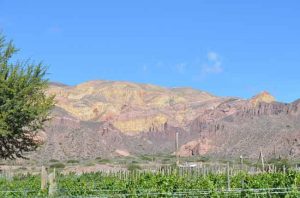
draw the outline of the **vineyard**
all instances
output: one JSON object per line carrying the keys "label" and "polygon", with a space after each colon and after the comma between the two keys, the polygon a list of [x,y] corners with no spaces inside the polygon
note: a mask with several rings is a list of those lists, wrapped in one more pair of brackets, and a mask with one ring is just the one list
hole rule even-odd
{"label": "vineyard", "polygon": [[[243,172],[231,173],[230,176],[225,173],[209,173],[203,174],[193,170],[183,171],[176,169],[170,169],[162,171],[154,172],[137,170],[132,171],[109,173],[102,172],[77,175],[75,173],[66,175],[57,174],[57,197],[300,197],[300,173],[296,171],[290,170],[283,172],[268,173],[264,172],[254,174]],[[0,197],[47,197],[48,189],[41,190],[41,175],[19,175],[9,179],[2,178],[0,181]]]}

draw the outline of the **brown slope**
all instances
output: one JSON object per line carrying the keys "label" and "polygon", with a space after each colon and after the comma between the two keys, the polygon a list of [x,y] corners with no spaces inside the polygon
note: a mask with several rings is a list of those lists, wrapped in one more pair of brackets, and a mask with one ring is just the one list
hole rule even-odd
{"label": "brown slope", "polygon": [[293,157],[299,156],[297,140],[299,129],[299,101],[289,104],[285,104],[274,102],[274,98],[265,91],[249,100],[234,98],[219,98],[204,92],[187,88],[179,88],[169,89],[151,85],[139,84],[124,82],[100,81],[92,81],[72,87],[59,84],[52,84],[49,90],[49,94],[56,94],[57,106],[53,112],[54,119],[48,124],[45,143],[32,157],[42,160],[57,159],[74,159],[91,158],[116,155],[122,151],[135,155],[147,153],[172,153],[174,149],[175,132],[179,132],[181,149],[180,150],[181,155],[195,155],[202,154],[220,157],[233,157],[242,154],[249,157],[256,156],[259,148],[262,146],[266,155],[271,155],[275,148],[277,154]]}
{"label": "brown slope", "polygon": [[[300,147],[299,140],[300,130],[299,101],[290,104],[286,104],[275,102],[267,103],[263,102],[255,103],[251,100],[247,101],[237,101],[227,102],[217,108],[208,115],[217,115],[219,119],[206,122],[208,118],[198,117],[191,125],[191,130],[199,133],[199,137],[195,141],[189,142],[182,146],[180,150],[181,155],[189,155],[206,154],[218,157],[237,157],[241,155],[251,158],[257,157],[261,148],[267,157],[277,156],[281,156],[293,158],[300,156]],[[229,108],[232,113],[227,113]]]}

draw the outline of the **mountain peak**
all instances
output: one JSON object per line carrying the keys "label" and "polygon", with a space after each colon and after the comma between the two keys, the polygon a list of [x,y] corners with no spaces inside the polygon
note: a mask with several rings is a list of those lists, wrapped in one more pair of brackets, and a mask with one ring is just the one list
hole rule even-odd
{"label": "mountain peak", "polygon": [[261,102],[270,103],[274,102],[276,101],[275,97],[272,96],[269,92],[265,91],[264,91],[260,93],[251,98],[250,101],[252,104],[256,105]]}

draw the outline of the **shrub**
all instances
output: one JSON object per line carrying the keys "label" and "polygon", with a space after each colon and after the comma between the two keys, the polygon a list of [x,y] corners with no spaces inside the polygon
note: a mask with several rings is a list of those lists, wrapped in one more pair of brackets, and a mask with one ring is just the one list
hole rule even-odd
{"label": "shrub", "polygon": [[79,161],[77,160],[68,160],[67,163],[79,163]]}
{"label": "shrub", "polygon": [[201,156],[198,160],[198,162],[208,162],[210,160],[209,157],[205,156]]}
{"label": "shrub", "polygon": [[285,170],[283,169],[286,168],[286,170],[290,168],[291,165],[290,164],[287,159],[274,158],[272,159],[271,159],[267,162],[270,164],[274,164],[277,170],[281,171]]}
{"label": "shrub", "polygon": [[51,164],[50,167],[51,168],[65,168],[65,165],[62,163],[53,163],[55,164]]}
{"label": "shrub", "polygon": [[96,164],[92,162],[89,162],[84,165],[86,166],[94,166]]}
{"label": "shrub", "polygon": [[147,156],[143,156],[145,155],[141,156],[140,155],[140,159],[144,161],[152,161],[152,158],[151,158]]}
{"label": "shrub", "polygon": [[59,162],[59,160],[55,159],[50,159],[49,162]]}
{"label": "shrub", "polygon": [[129,171],[139,170],[142,168],[137,164],[129,164],[128,163],[127,168]]}
{"label": "shrub", "polygon": [[161,160],[161,163],[164,164],[169,164],[171,161],[171,159],[167,158],[165,158]]}
{"label": "shrub", "polygon": [[109,163],[112,162],[108,159],[100,159],[96,162],[103,164]]}

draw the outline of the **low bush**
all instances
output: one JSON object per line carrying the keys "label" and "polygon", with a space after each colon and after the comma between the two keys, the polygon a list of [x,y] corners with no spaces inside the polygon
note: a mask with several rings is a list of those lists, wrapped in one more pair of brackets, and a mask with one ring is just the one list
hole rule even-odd
{"label": "low bush", "polygon": [[129,164],[128,163],[127,168],[129,171],[139,170],[142,168],[137,164],[131,164],[133,163]]}
{"label": "low bush", "polygon": [[99,162],[97,163],[104,164],[112,162],[108,159],[100,159],[96,161]]}
{"label": "low bush", "polygon": [[51,159],[48,161],[52,163],[55,162],[59,162],[59,160],[55,159]]}
{"label": "low bush", "polygon": [[55,163],[53,164],[52,165],[51,163],[50,168],[59,168],[57,169],[61,168],[65,168],[65,165],[62,163]]}
{"label": "low bush", "polygon": [[67,163],[74,164],[75,163],[79,163],[79,161],[77,160],[68,160]]}

